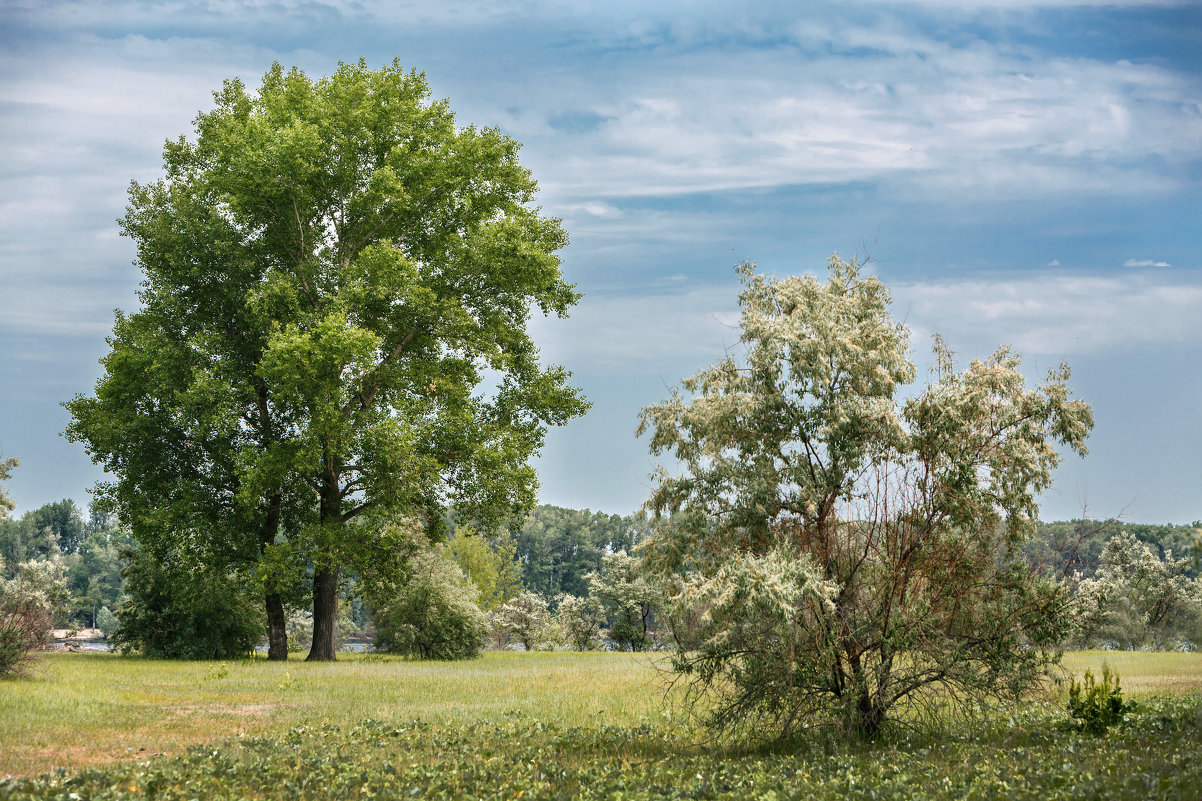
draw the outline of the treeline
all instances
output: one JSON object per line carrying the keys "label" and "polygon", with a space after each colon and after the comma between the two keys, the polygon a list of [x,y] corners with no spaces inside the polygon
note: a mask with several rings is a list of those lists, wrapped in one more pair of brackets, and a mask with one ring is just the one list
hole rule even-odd
{"label": "treeline", "polygon": [[121,601],[124,581],[122,571],[128,560],[128,551],[133,544],[127,533],[108,515],[97,511],[85,518],[73,500],[68,498],[32,510],[15,519],[0,517],[0,579],[13,580],[23,564],[49,561],[54,564],[56,574],[62,572],[68,602],[56,610],[54,625],[65,628],[100,628],[111,632],[115,622],[114,614]]}
{"label": "treeline", "polygon": [[[129,533],[110,516],[97,511],[86,517],[72,499],[64,499],[0,522],[0,577],[12,581],[25,564],[50,562],[63,580],[67,603],[56,605],[53,624],[61,628],[101,628],[107,636],[124,621],[116,640],[134,650],[159,656],[222,655],[258,642],[264,622],[251,607],[258,577],[248,572],[202,574],[142,557]],[[652,528],[644,514],[616,515],[544,505],[536,507],[525,521],[486,536],[452,521],[443,550],[475,589],[472,600],[486,613],[497,614],[503,605],[527,591],[556,609],[561,595],[586,598],[590,593],[589,574],[601,574],[605,556],[623,552],[632,553]],[[374,616],[362,598],[365,589],[360,576],[348,575],[342,583],[338,636],[343,640],[374,628]],[[292,648],[309,646],[313,618],[305,597],[298,595],[290,599],[288,631]],[[642,638],[625,636],[623,643],[642,642]]]}
{"label": "treeline", "polygon": [[1190,577],[1198,577],[1198,565],[1195,559],[1198,539],[1202,531],[1202,520],[1186,525],[1129,523],[1118,521],[1075,520],[1046,523],[1039,523],[1034,537],[1024,545],[1024,556],[1032,566],[1050,575],[1069,577],[1078,574],[1084,578],[1092,578],[1101,564],[1104,549],[1108,541],[1119,534],[1127,535],[1150,547],[1159,558],[1191,557]]}
{"label": "treeline", "polygon": [[579,597],[588,595],[587,574],[601,570],[604,554],[622,551],[633,553],[636,546],[651,532],[651,522],[643,514],[619,515],[542,505],[536,507],[517,532],[515,543],[524,588],[547,597],[555,597],[564,593]]}
{"label": "treeline", "polygon": [[[643,514],[618,515],[541,504],[520,524],[486,536],[452,522],[443,550],[471,588],[466,596],[487,618],[484,636],[495,644],[521,643],[526,647],[577,646],[639,648],[650,646],[656,622],[647,588],[631,591],[632,575],[617,589],[604,561],[615,553],[633,554],[654,526]],[[254,575],[201,576],[154,567],[138,557],[134,541],[112,518],[98,511],[86,517],[72,499],[62,499],[10,519],[0,519],[0,579],[13,580],[23,564],[47,562],[61,578],[64,602],[55,607],[54,625],[63,628],[101,628],[107,636],[125,622],[116,640],[130,649],[162,656],[222,654],[260,644],[264,623],[254,610]],[[1041,523],[1023,553],[1031,567],[1051,577],[1073,581],[1083,598],[1081,624],[1074,644],[1083,647],[1170,648],[1202,641],[1202,622],[1196,613],[1199,564],[1195,550],[1202,522],[1179,526],[1079,520]],[[340,640],[374,631],[379,610],[369,608],[356,576],[347,576],[341,589]],[[308,646],[313,618],[303,596],[297,596],[289,611],[289,638],[293,649]],[[385,644],[398,642],[394,626],[385,632]],[[418,562],[436,573],[427,557]],[[564,598],[580,599],[565,606]]]}

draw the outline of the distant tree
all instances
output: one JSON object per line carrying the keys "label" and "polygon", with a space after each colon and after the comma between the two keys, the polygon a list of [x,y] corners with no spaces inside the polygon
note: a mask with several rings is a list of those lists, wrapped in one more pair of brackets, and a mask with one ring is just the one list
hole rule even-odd
{"label": "distant tree", "polygon": [[110,637],[116,629],[118,622],[116,617],[112,611],[107,606],[103,606],[96,615],[95,628],[98,628],[106,639]]}
{"label": "distant tree", "polygon": [[7,519],[8,514],[15,509],[15,502],[8,493],[2,483],[11,479],[12,475],[12,470],[19,465],[19,460],[13,456],[9,458],[0,458],[0,520]]}
{"label": "distant tree", "polygon": [[521,592],[521,567],[516,558],[516,544],[511,533],[504,528],[492,538],[477,533],[469,526],[457,525],[449,537],[447,543],[448,552],[477,590],[475,602],[484,612],[495,612],[506,602]]}
{"label": "distant tree", "polygon": [[12,564],[39,558],[46,558],[61,553],[71,553],[78,550],[83,533],[82,517],[71,499],[65,499],[24,513],[18,520],[0,519],[0,553]]}
{"label": "distant tree", "polygon": [[600,570],[603,554],[620,550],[631,551],[650,527],[646,517],[610,515],[588,510],[576,510],[541,504],[527,517],[517,535],[517,556],[522,566],[523,585],[550,598],[565,593],[583,597],[589,592],[585,575]]}
{"label": "distant tree", "polygon": [[657,581],[642,571],[640,560],[622,551],[602,556],[602,571],[586,576],[590,591],[589,597],[597,601],[609,623],[609,637],[621,650],[642,651],[651,644],[649,624],[652,613],[661,600],[662,594]]}
{"label": "distant tree", "polygon": [[7,569],[10,578],[17,565],[31,557],[46,552],[40,546],[44,544],[42,536],[33,530],[32,525],[25,520],[0,517],[0,557],[6,561]]}
{"label": "distant tree", "polygon": [[928,387],[899,397],[899,388],[915,380],[904,326],[889,314],[889,294],[880,280],[862,275],[860,264],[835,257],[825,282],[809,276],[773,280],[742,265],[741,359],[730,355],[686,381],[666,401],[644,408],[639,433],[651,432],[651,452],[672,454],[684,468],[679,477],[661,469],[647,508],[671,519],[644,544],[644,561],[667,580],[681,579],[674,601],[686,610],[705,609],[700,648],[675,653],[677,675],[707,700],[710,724],[721,733],[786,737],[804,726],[833,725],[871,740],[892,714],[912,720],[996,698],[1018,699],[1046,674],[1069,627],[1067,589],[1030,571],[1018,552],[1033,531],[1038,493],[1049,487],[1059,444],[1081,454],[1093,420],[1087,403],[1069,398],[1067,366],[1050,372],[1042,387],[1027,389],[1017,357],[1004,349],[957,372],[951,351],[936,337],[934,377]]}
{"label": "distant tree", "polygon": [[[1162,559],[1170,552],[1181,556],[1193,553],[1195,527],[1191,525],[1145,524],[1127,522],[1116,519],[1102,520],[1086,520],[1039,522],[1032,538],[1023,544],[1023,552],[1028,561],[1049,575],[1067,576],[1080,573],[1083,577],[1092,577],[1099,566],[1103,549],[1108,541],[1116,535],[1127,533],[1151,548]],[[1197,576],[1197,566],[1190,567],[1190,576]]]}
{"label": "distant tree", "polygon": [[563,593],[558,599],[558,606],[555,613],[554,621],[568,646],[574,650],[583,651],[593,650],[599,647],[603,640],[601,628],[605,621],[605,616],[600,603],[595,597],[583,598]]}
{"label": "distant tree", "polygon": [[93,534],[106,532],[117,528],[118,526],[115,516],[111,514],[108,510],[104,509],[97,503],[93,503],[89,505],[88,517],[85,527],[85,533],[89,536]]}
{"label": "distant tree", "polygon": [[[341,572],[362,569],[381,552],[378,521],[419,513],[433,530],[450,501],[467,517],[489,527],[529,509],[538,482],[528,459],[543,445],[545,429],[583,413],[587,405],[560,366],[543,366],[526,328],[532,310],[563,316],[579,297],[562,278],[557,251],[567,243],[559,222],[532,206],[536,183],[517,159],[518,144],[495,129],[458,127],[446,102],[432,102],[424,76],[394,65],[373,71],[360,61],[319,80],[274,65],[253,95],[240,81],[229,81],[215,94],[216,108],[196,117],[196,140],[172,140],[163,150],[167,177],[156,184],[132,186],[123,230],[134,239],[147,277],[139,313],[119,319],[96,399],[73,400],[71,434],[118,478],[111,493],[139,541],[179,537],[195,529],[225,564],[251,563],[286,536],[312,566],[314,638],[308,659],[333,660]],[[223,512],[212,522],[186,517],[192,500]],[[274,627],[283,625],[283,608],[268,599]],[[145,465],[161,486],[137,477]],[[135,382],[137,371],[157,374]]]}
{"label": "distant tree", "polygon": [[126,533],[120,530],[103,530],[89,534],[75,553],[66,556],[67,578],[72,596],[71,618],[84,626],[98,627],[97,616],[101,608],[115,609],[120,602],[124,580],[121,572],[125,563],[121,552],[133,544]]}
{"label": "distant tree", "polygon": [[534,650],[550,621],[547,600],[540,594],[527,590],[503,604],[496,614],[496,620],[499,626],[519,641],[527,651]]}
{"label": "distant tree", "polygon": [[1190,575],[1192,564],[1188,557],[1175,558],[1171,550],[1162,557],[1130,531],[1123,531],[1109,540],[1102,553],[1100,565],[1094,577],[1080,580],[1077,588],[1081,619],[1078,642],[1091,646],[1106,644],[1128,650],[1145,646],[1161,649],[1187,642],[1194,648],[1202,639],[1202,579]]}
{"label": "distant tree", "polygon": [[59,550],[64,553],[76,553],[83,543],[85,536],[85,527],[81,512],[72,499],[67,498],[56,502],[46,504],[30,513],[31,521],[35,529],[44,531],[48,530],[54,534]]}

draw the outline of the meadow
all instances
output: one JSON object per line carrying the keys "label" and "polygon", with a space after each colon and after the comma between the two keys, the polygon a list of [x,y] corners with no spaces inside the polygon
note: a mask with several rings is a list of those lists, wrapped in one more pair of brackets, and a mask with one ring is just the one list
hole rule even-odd
{"label": "meadow", "polygon": [[418,662],[375,655],[344,655],[338,663],[168,662],[99,654],[47,654],[30,678],[0,680],[0,777],[0,798],[607,798],[1197,798],[1202,787],[1202,654],[1090,653],[1067,654],[1064,665],[1075,674],[1107,663],[1121,675],[1124,692],[1138,704],[1125,723],[1103,736],[1072,732],[1058,692],[972,723],[950,724],[940,732],[895,731],[871,746],[816,739],[781,749],[736,750],[709,745],[678,708],[663,698],[654,655],[555,653],[488,653],[479,660],[455,663]]}

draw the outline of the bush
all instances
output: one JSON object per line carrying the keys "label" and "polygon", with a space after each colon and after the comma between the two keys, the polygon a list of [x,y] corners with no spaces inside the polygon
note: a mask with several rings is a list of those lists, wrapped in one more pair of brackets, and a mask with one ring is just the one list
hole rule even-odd
{"label": "bush", "polygon": [[[18,566],[15,577],[7,580],[0,578],[0,676],[22,673],[45,643],[56,613],[64,610],[68,595],[61,559],[27,561]],[[0,577],[4,572],[3,561],[0,557]]]}
{"label": "bush", "polygon": [[130,552],[130,564],[124,570],[126,598],[118,609],[119,623],[110,641],[123,653],[137,652],[146,656],[176,659],[223,659],[251,653],[265,635],[265,616],[258,599],[251,594],[239,576],[220,570],[205,569],[191,570],[167,564],[142,551]]}
{"label": "bush", "polygon": [[1122,721],[1125,712],[1130,711],[1132,704],[1123,700],[1118,674],[1112,673],[1108,665],[1104,664],[1101,684],[1096,682],[1091,670],[1086,670],[1081,684],[1074,679],[1071,681],[1067,709],[1075,727],[1082,731],[1095,734],[1103,734],[1112,726]]}
{"label": "bush", "polygon": [[101,608],[96,617],[96,624],[106,639],[110,637],[115,630],[118,624],[117,618],[109,608],[106,606]]}
{"label": "bush", "polygon": [[478,590],[464,575],[460,568],[439,549],[422,550],[410,558],[407,581],[392,583],[387,591],[376,590],[376,649],[428,659],[450,660],[476,657],[482,649],[489,629],[487,619],[474,600]]}
{"label": "bush", "polygon": [[[1031,571],[1019,558],[1064,447],[1081,455],[1093,420],[1088,404],[1070,396],[1067,365],[1050,371],[1043,384],[1029,389],[1018,356],[1004,347],[960,370],[950,349],[936,336],[932,380],[925,388],[907,388],[918,372],[908,357],[910,332],[891,315],[888,290],[857,263],[834,256],[825,283],[810,275],[776,280],[742,264],[740,348],[680,384],[665,401],[643,408],[638,432],[651,434],[651,453],[669,457],[683,470],[677,476],[660,467],[646,508],[664,521],[639,548],[647,569],[667,582],[681,579],[666,611],[681,621],[702,610],[700,645],[676,652],[673,667],[717,736],[784,740],[818,725],[873,741],[889,720],[938,724],[950,712],[970,715],[986,703],[1020,700],[1046,680],[1070,626],[1068,589]],[[624,613],[625,635],[639,635],[638,617]]]}

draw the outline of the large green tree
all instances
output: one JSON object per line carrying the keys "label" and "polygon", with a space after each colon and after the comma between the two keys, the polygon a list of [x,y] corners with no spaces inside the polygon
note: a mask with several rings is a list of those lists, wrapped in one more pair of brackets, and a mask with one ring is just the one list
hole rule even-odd
{"label": "large green tree", "polygon": [[[587,407],[561,367],[542,365],[525,327],[532,309],[563,316],[579,297],[562,278],[557,252],[567,241],[559,223],[531,206],[537,184],[517,160],[518,144],[494,129],[458,127],[446,102],[432,102],[423,75],[394,65],[373,71],[360,61],[319,80],[274,65],[255,94],[235,80],[215,94],[216,107],[196,118],[196,137],[167,143],[163,181],[133,187],[123,230],[135,240],[146,279],[139,313],[119,318],[96,397],[75,399],[71,435],[83,441],[117,478],[107,490],[140,541],[178,540],[183,530],[220,560],[254,559],[274,567],[263,586],[279,596],[290,580],[280,565],[311,564],[315,632],[309,659],[333,659],[340,574],[388,557],[390,521],[415,515],[432,528],[452,502],[461,518],[491,524],[518,515],[532,504],[537,483],[527,460],[542,446],[546,425],[562,424]],[[219,516],[195,519],[207,505],[225,511]],[[292,559],[263,558],[284,547]]]}
{"label": "large green tree", "polygon": [[904,326],[890,315],[888,290],[854,263],[833,257],[826,282],[807,276],[773,280],[742,265],[742,359],[729,356],[682,383],[685,391],[643,410],[641,431],[650,431],[652,452],[674,454],[685,470],[680,476],[661,470],[648,506],[672,521],[656,529],[644,547],[645,562],[676,587],[677,613],[701,612],[701,647],[676,653],[676,667],[697,692],[714,696],[711,723],[721,730],[787,736],[804,725],[835,724],[872,738],[900,705],[912,716],[996,697],[1016,698],[1038,680],[1068,629],[1068,591],[1027,568],[1018,549],[1032,532],[1038,494],[1049,486],[1059,443],[1081,454],[1093,421],[1088,405],[1069,396],[1067,367],[1052,371],[1040,387],[1027,389],[1016,357],[1004,349],[957,372],[950,351],[937,340],[934,379],[924,390],[900,392],[915,376]]}

